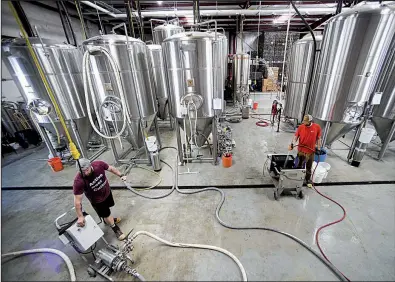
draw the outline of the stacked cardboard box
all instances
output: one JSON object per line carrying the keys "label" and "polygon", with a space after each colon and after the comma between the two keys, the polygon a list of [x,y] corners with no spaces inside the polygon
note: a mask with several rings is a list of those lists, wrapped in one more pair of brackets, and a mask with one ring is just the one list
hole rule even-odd
{"label": "stacked cardboard box", "polygon": [[267,79],[263,79],[262,93],[263,92],[277,91],[277,80],[271,79],[273,78],[269,78]]}
{"label": "stacked cardboard box", "polygon": [[273,80],[277,81],[278,79],[279,68],[277,67],[271,67],[271,69],[273,73]]}

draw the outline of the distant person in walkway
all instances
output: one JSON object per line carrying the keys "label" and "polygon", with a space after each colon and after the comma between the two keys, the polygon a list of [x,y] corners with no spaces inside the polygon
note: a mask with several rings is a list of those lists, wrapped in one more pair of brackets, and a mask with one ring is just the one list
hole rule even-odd
{"label": "distant person in walkway", "polygon": [[82,211],[82,200],[84,193],[97,213],[99,217],[103,218],[106,224],[110,225],[119,240],[124,240],[126,237],[117,225],[122,220],[119,218],[114,218],[111,214],[110,207],[114,207],[114,201],[108,180],[105,175],[105,171],[108,171],[120,177],[124,181],[126,181],[126,177],[116,168],[102,161],[94,161],[91,163],[89,159],[81,158],[76,164],[78,173],[75,177],[73,187],[75,209],[78,217],[77,225],[81,227],[85,226],[85,220]]}
{"label": "distant person in walkway", "polygon": [[293,150],[295,142],[298,142],[298,155],[298,163],[297,168],[303,168],[304,161],[306,163],[306,182],[309,187],[312,183],[311,179],[312,171],[312,166],[316,149],[321,150],[321,128],[317,123],[313,123],[313,119],[311,115],[305,115],[303,119],[302,123],[298,128],[296,132],[292,142],[289,146],[288,150]]}

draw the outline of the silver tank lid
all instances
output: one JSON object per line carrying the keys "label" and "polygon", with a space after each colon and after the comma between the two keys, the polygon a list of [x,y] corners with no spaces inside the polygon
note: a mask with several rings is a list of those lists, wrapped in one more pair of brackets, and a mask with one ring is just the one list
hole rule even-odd
{"label": "silver tank lid", "polygon": [[150,44],[146,46],[148,47],[147,48],[150,50],[162,50],[162,49],[161,45],[155,44]]}
{"label": "silver tank lid", "polygon": [[[307,35],[306,35],[300,39],[295,42],[295,44],[296,44],[308,41],[313,41],[313,39],[311,35],[309,34]],[[317,41],[322,41],[323,37],[323,35],[315,35],[316,42]]]}
{"label": "silver tank lid", "polygon": [[353,16],[357,14],[364,15],[372,15],[376,14],[378,15],[387,13],[388,14],[395,14],[395,6],[390,4],[381,3],[383,4],[381,4],[377,2],[364,2],[359,4],[358,4],[352,8],[335,16],[328,20],[328,24],[332,22],[345,20],[347,18],[351,16]]}
{"label": "silver tank lid", "polygon": [[214,40],[215,38],[215,33],[204,32],[194,31],[188,31],[190,32],[186,32],[175,34],[165,39],[163,42],[178,41],[184,40],[199,39],[203,39]]}
{"label": "silver tank lid", "polygon": [[138,39],[131,37],[127,37],[124,35],[110,34],[106,34],[108,35],[101,35],[90,38],[82,42],[83,45],[100,44],[124,44],[128,41],[130,43],[140,43],[145,44],[144,42],[139,39]]}
{"label": "silver tank lid", "polygon": [[184,30],[184,28],[183,27],[171,24],[161,24],[163,25],[159,25],[154,28],[154,31],[167,30]]}

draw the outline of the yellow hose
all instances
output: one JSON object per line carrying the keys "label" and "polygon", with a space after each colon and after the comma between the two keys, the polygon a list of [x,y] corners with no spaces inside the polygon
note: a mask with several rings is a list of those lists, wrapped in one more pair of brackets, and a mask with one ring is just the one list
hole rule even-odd
{"label": "yellow hose", "polygon": [[10,8],[14,16],[22,34],[23,38],[26,40],[27,46],[35,64],[37,68],[41,78],[47,91],[51,101],[54,106],[56,114],[59,118],[61,124],[64,129],[67,138],[69,142],[69,148],[70,152],[74,159],[79,159],[80,154],[73,141],[68,130],[60,109],[56,101],[55,97],[42,69],[39,63],[38,59],[28,38],[28,36],[20,20],[16,11],[11,2],[8,2]]}

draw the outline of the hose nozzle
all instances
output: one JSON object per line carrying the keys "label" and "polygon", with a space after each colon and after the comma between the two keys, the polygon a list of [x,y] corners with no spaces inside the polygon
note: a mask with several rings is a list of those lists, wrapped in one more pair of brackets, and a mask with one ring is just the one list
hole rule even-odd
{"label": "hose nozzle", "polygon": [[78,160],[80,157],[80,153],[77,148],[75,144],[72,142],[70,143],[69,144],[69,149],[72,156],[75,160]]}

